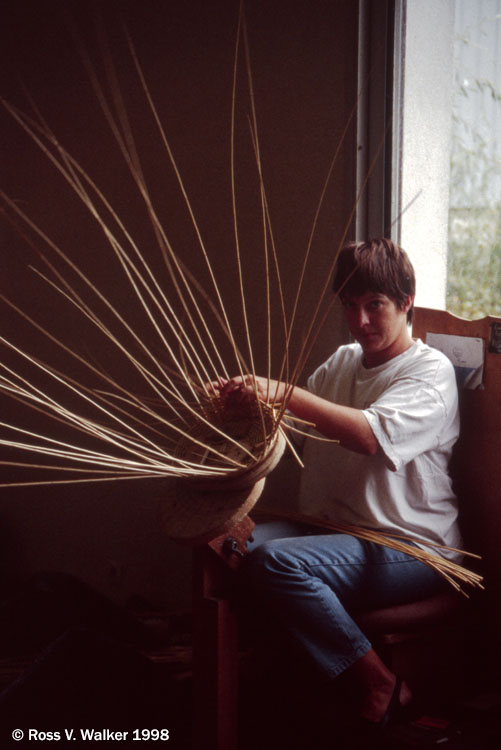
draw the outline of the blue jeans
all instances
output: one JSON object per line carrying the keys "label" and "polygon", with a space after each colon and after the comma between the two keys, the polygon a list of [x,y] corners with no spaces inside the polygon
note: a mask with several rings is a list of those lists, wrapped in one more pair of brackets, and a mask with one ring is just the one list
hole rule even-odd
{"label": "blue jeans", "polygon": [[444,589],[445,585],[441,576],[428,566],[403,553],[384,546],[343,534],[326,534],[286,522],[269,522],[256,527],[242,571],[262,606],[272,613],[286,631],[303,647],[323,673],[329,678],[336,677],[371,649],[371,644],[358,627],[352,616],[358,611],[401,604],[430,596]]}

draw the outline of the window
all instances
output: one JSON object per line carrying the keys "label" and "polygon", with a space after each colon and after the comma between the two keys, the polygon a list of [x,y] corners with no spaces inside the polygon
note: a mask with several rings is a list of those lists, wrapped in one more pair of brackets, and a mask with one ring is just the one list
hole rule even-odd
{"label": "window", "polygon": [[478,318],[488,314],[501,315],[501,26],[501,0],[482,0],[473,4],[468,0],[456,0],[453,78],[451,163],[450,180],[447,309],[465,318]]}
{"label": "window", "polygon": [[394,67],[398,70],[401,83],[400,102],[395,101],[394,112],[396,144],[394,150],[397,162],[394,174],[393,192],[397,194],[394,211],[396,224],[394,234],[409,254],[415,268],[417,281],[416,303],[422,306],[444,309],[446,299],[449,184],[449,162],[451,130],[453,35],[454,3],[450,0],[397,0],[396,6],[400,8],[401,43],[394,53]]}
{"label": "window", "polygon": [[394,226],[393,235],[409,253],[417,274],[417,305],[445,308],[458,315],[470,318],[501,314],[501,60],[501,0],[395,0],[395,41],[394,45],[392,211]]}

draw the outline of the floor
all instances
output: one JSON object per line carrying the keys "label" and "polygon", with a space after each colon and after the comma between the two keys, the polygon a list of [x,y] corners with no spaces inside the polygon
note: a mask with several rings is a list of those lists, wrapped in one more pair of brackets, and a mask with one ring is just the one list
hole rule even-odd
{"label": "floor", "polygon": [[435,747],[450,750],[501,750],[501,684],[496,691],[491,685],[472,685],[469,693],[450,701],[445,696],[441,701],[421,699],[404,722],[394,724],[384,734],[365,731],[351,711],[347,695],[319,686],[314,688],[311,682],[302,686],[298,684],[299,673],[291,669],[290,674],[282,674],[282,689],[270,673],[258,683],[251,681],[241,683],[241,734],[238,750],[303,750],[308,747],[317,750],[404,750]]}
{"label": "floor", "polygon": [[333,707],[329,714],[305,710],[304,706],[290,705],[287,712],[276,712],[273,722],[267,723],[264,713],[251,733],[241,739],[239,750],[269,750],[314,748],[318,750],[354,750],[358,749],[407,750],[414,748],[444,747],[453,750],[499,750],[501,746],[501,694],[496,694],[489,709],[467,710],[460,705],[453,706],[431,707],[429,711],[416,714],[414,720],[392,726],[383,734],[368,733],[346,714]]}
{"label": "floor", "polygon": [[[0,746],[18,747],[30,744],[26,740],[9,744],[5,742],[15,726],[25,730],[31,726],[46,731],[75,727],[129,729],[169,729],[168,750],[202,750],[192,746],[191,650],[188,644],[176,645],[157,653],[153,671],[134,653],[88,638],[85,642],[77,643],[82,658],[75,659],[72,640],[72,658],[66,650],[60,660],[56,648],[45,663],[38,661],[37,670],[25,672],[21,683],[0,696],[0,733],[5,736]],[[239,695],[240,709],[238,750],[409,750],[413,748],[445,748],[449,750],[501,750],[501,690],[473,690],[469,699],[439,705],[423,702],[412,721],[394,726],[383,736],[366,735],[350,712],[346,696],[307,681],[301,671],[293,665],[277,674],[272,664],[268,672],[248,670],[248,664],[241,677]],[[139,747],[135,742],[126,744],[122,740],[121,747]],[[152,742],[156,748],[164,746],[162,742]],[[73,742],[69,744],[73,749],[81,743]],[[64,684],[69,673],[72,683]],[[140,745],[151,747],[152,741]],[[203,750],[217,750],[206,746]]]}
{"label": "floor", "polygon": [[[149,741],[120,741],[120,747],[165,747],[169,750],[218,750],[214,747],[193,747],[191,738],[194,718],[192,702],[191,617],[147,618],[147,626],[113,607],[65,578],[44,578],[20,598],[0,605],[0,748],[29,746],[28,729],[62,733],[57,747],[89,747],[89,742],[65,741],[64,730],[68,728],[110,729],[169,730],[168,746],[148,734]],[[350,709],[350,701],[340,680],[328,687],[320,683],[296,653],[274,647],[266,655],[249,648],[240,660],[238,750],[406,750],[435,747],[450,750],[501,750],[501,684],[487,675],[491,653],[479,661],[477,648],[472,674],[463,691],[453,701],[444,693],[439,700],[423,695],[411,720],[395,725],[383,736],[367,735]],[[16,742],[11,739],[14,729],[23,729],[25,738]],[[33,652],[24,653],[28,645]],[[484,648],[492,648],[492,640]]]}

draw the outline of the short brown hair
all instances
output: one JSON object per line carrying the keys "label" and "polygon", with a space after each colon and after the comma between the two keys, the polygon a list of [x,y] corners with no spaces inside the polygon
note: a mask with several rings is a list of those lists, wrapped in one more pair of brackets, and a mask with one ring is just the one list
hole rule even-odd
{"label": "short brown hair", "polygon": [[[337,260],[333,286],[334,292],[340,296],[341,300],[353,296],[359,296],[369,291],[378,292],[386,295],[395,302],[401,310],[410,296],[415,297],[415,276],[413,267],[405,251],[389,239],[381,238],[362,242],[349,242],[341,250]],[[407,314],[408,324],[412,321],[412,305]]]}

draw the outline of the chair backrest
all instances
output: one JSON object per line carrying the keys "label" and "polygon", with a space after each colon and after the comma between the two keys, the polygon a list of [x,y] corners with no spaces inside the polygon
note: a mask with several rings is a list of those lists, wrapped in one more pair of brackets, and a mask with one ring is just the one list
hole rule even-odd
{"label": "chair backrest", "polygon": [[[480,381],[474,382],[471,387],[460,387],[461,434],[454,455],[451,471],[461,507],[462,525],[467,543],[474,546],[484,559],[483,569],[490,600],[499,617],[501,594],[501,355],[501,319],[489,316],[479,320],[469,321],[440,310],[416,308],[412,336],[440,349],[444,345],[460,376],[458,383],[468,371],[468,357],[474,357],[475,348],[480,348],[483,370]],[[438,340],[433,334],[441,334]],[[449,337],[462,337],[455,340]]]}

